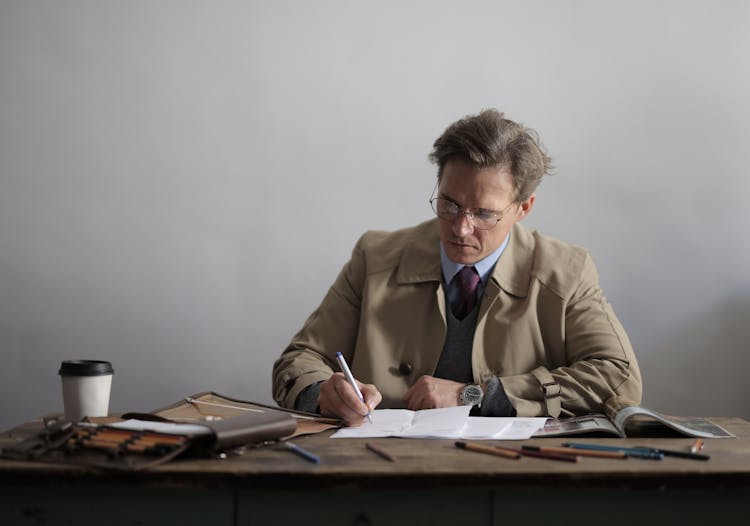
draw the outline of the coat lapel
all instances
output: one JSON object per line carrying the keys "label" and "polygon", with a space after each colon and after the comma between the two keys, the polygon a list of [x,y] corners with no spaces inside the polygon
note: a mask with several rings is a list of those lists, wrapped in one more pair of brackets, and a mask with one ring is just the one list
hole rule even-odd
{"label": "coat lapel", "polygon": [[495,266],[486,286],[479,313],[479,321],[483,318],[496,301],[501,290],[513,296],[521,298],[526,297],[528,293],[533,262],[533,250],[530,245],[529,234],[527,230],[516,223],[512,228],[509,242]]}

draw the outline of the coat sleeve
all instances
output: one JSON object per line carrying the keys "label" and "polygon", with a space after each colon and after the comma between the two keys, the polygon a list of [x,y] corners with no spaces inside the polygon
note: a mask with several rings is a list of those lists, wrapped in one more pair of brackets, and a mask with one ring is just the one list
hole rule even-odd
{"label": "coat sleeve", "polygon": [[603,403],[612,396],[622,396],[636,403],[640,403],[642,395],[642,380],[636,357],[626,333],[600,288],[598,273],[590,256],[587,252],[576,281],[566,298],[561,298],[561,310],[564,357],[561,364],[558,359],[549,359],[528,373],[501,378],[503,386],[519,416],[570,416],[602,411]]}
{"label": "coat sleeve", "polygon": [[293,338],[273,367],[272,375],[274,400],[282,407],[293,408],[299,393],[309,385],[326,380],[338,369],[335,357],[337,352],[341,352],[350,364],[359,328],[362,293],[366,269],[361,238],[353,250],[351,258],[344,266],[319,306],[308,318],[301,329]]}

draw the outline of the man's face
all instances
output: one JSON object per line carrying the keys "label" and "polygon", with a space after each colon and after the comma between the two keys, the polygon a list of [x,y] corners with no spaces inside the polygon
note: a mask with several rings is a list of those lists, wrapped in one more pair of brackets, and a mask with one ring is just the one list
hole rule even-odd
{"label": "man's face", "polygon": [[438,188],[437,197],[449,200],[466,210],[480,208],[497,211],[503,218],[490,230],[481,230],[475,227],[467,214],[461,214],[453,221],[439,219],[441,240],[447,256],[454,262],[469,265],[473,264],[487,256],[498,248],[502,243],[513,225],[524,217],[530,212],[535,198],[533,194],[522,203],[512,203],[515,197],[512,176],[505,166],[478,169],[460,159],[451,159],[444,166]]}

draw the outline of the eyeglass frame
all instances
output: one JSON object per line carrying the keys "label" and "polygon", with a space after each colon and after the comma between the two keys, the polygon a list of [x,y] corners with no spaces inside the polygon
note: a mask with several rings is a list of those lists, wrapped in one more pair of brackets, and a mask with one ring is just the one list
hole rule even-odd
{"label": "eyeglass frame", "polygon": [[[488,231],[496,227],[499,222],[505,217],[507,210],[517,202],[512,202],[506,207],[499,211],[479,207],[471,208],[465,208],[457,203],[447,198],[438,196],[434,196],[429,199],[430,207],[440,220],[455,222],[460,216],[468,216],[471,225],[479,230]],[[454,205],[457,209],[454,217],[444,217],[439,214],[434,204],[436,200],[443,200]],[[488,212],[495,216],[495,223],[491,226],[484,229],[475,223],[475,219],[479,211]],[[437,185],[433,192],[433,196],[437,189]]]}

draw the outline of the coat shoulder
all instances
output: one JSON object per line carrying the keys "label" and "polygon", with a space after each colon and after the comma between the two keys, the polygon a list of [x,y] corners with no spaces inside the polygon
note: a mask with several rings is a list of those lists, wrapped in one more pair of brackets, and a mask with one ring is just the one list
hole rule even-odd
{"label": "coat shoulder", "polygon": [[534,231],[526,231],[527,242],[531,244],[533,253],[532,276],[550,290],[562,298],[569,298],[580,286],[582,280],[588,277],[598,281],[598,277],[595,270],[588,250],[580,246],[568,243],[533,230]]}
{"label": "coat shoulder", "polygon": [[405,249],[411,250],[436,246],[439,242],[439,233],[434,220],[430,220],[414,226],[393,231],[373,230],[365,232],[360,238],[355,249],[360,251],[364,256],[369,273],[378,272],[398,267]]}

